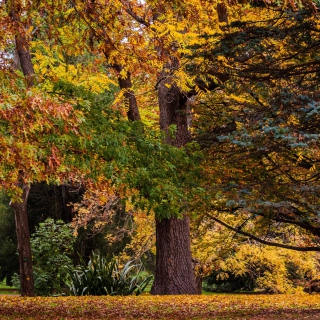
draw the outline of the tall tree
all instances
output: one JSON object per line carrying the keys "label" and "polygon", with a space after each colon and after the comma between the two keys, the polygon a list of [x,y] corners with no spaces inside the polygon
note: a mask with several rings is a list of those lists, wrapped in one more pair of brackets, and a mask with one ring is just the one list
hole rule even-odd
{"label": "tall tree", "polygon": [[[230,33],[223,36],[218,44],[204,46],[200,55],[204,57],[206,68],[217,66],[221,71],[229,73],[229,79],[223,85],[220,91],[207,96],[199,106],[199,112],[204,111],[197,124],[198,140],[209,154],[207,171],[211,173],[211,200],[204,209],[212,221],[218,222],[243,236],[248,237],[269,245],[279,246],[304,251],[319,251],[319,222],[318,218],[319,206],[318,198],[319,188],[319,141],[318,110],[320,93],[319,86],[319,34],[318,13],[308,9],[282,11],[265,8],[257,8],[263,13],[270,12],[269,19],[257,22],[253,19],[235,21],[230,26]],[[300,235],[295,242],[295,237],[285,236],[282,242],[274,240],[280,235],[281,228],[294,234],[299,231]],[[233,222],[229,220],[233,216]]]}
{"label": "tall tree", "polygon": [[[1,148],[0,167],[0,184],[2,188],[6,189],[11,198],[11,206],[15,214],[20,270],[21,294],[25,296],[34,296],[31,250],[30,246],[27,209],[27,201],[30,189],[30,182],[57,181],[66,177],[68,172],[77,171],[71,166],[64,166],[63,161],[66,157],[64,148],[71,143],[59,139],[63,133],[70,138],[75,135],[77,126],[79,122],[79,116],[74,113],[70,105],[61,103],[48,97],[35,86],[35,75],[29,47],[30,40],[31,18],[28,14],[29,3],[22,1],[9,2],[0,2],[1,15],[0,22],[3,35],[0,41],[0,45],[4,52],[1,62],[0,75],[2,86],[0,97],[1,104],[0,111],[1,125],[0,130]],[[13,60],[13,54],[10,54],[10,47],[16,50],[22,72],[16,70]]]}
{"label": "tall tree", "polygon": [[[19,269],[21,289],[21,296],[34,296],[34,289],[32,263],[32,259],[29,228],[28,223],[27,202],[30,189],[30,184],[26,181],[24,171],[20,170],[18,174],[16,186],[21,190],[20,198],[10,202],[10,204],[13,209],[15,217],[16,230],[18,247],[19,263],[20,269]],[[27,27],[20,22],[21,8],[19,2],[15,2],[8,5],[9,14],[15,31],[15,49],[17,53],[20,66],[25,77],[28,87],[32,86],[34,82],[34,71],[31,59],[31,55],[29,49],[28,40],[24,32],[19,30]]]}

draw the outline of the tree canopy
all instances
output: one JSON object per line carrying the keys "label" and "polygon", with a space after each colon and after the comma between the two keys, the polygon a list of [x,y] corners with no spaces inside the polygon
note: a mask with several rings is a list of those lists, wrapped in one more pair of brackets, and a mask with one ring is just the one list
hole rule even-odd
{"label": "tree canopy", "polygon": [[[161,284],[156,274],[155,293],[195,293],[189,244],[189,218],[194,214],[205,223],[219,223],[242,235],[265,243],[303,250],[319,250],[319,134],[318,130],[319,114],[319,3],[315,1],[216,1],[126,1],[37,0],[33,1],[0,1],[0,25],[3,31],[0,40],[1,59],[0,128],[0,185],[10,191],[14,204],[19,203],[19,196],[23,195],[23,203],[16,210],[26,203],[30,183],[43,181],[66,184],[85,184],[88,189],[96,189],[100,201],[106,202],[121,198],[131,205],[156,215],[157,259],[171,276],[170,284]],[[192,283],[181,290],[174,278],[182,278],[187,275],[181,283]],[[187,268],[176,275],[169,270],[178,270],[182,265]],[[174,265],[165,265],[172,260]]]}

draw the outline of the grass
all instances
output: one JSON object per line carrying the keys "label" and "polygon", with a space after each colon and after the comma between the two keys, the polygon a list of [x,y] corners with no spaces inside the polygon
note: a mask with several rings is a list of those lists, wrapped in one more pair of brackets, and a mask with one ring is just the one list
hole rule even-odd
{"label": "grass", "polygon": [[18,291],[15,287],[11,286],[7,286],[6,284],[6,280],[5,279],[1,282],[0,283],[0,294],[17,294],[18,292]]}

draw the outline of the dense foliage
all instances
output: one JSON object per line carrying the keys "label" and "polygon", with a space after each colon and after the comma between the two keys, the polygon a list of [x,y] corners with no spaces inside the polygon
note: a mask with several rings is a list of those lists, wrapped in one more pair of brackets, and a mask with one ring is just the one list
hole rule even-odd
{"label": "dense foliage", "polygon": [[142,211],[155,215],[157,258],[154,292],[167,293],[195,293],[190,247],[189,217],[197,217],[197,224],[212,230],[218,223],[241,235],[240,241],[252,240],[303,251],[319,251],[319,99],[319,1],[260,2],[234,1],[224,3],[198,0],[156,1],[94,1],[62,0],[58,2],[39,0],[35,1],[0,1],[0,27],[4,30],[0,40],[1,61],[0,72],[0,187],[6,189],[12,200],[11,205],[15,212],[22,287],[28,288],[22,294],[33,295],[33,288],[27,284],[32,277],[32,271],[27,223],[27,200],[31,184],[38,182],[84,186],[87,190],[82,203],[74,207],[78,214],[74,225],[93,223],[94,227],[106,224],[105,216],[112,216],[115,201],[121,201],[130,213]]}
{"label": "dense foliage", "polygon": [[[35,295],[47,296],[55,294],[60,294],[66,291],[67,272],[66,268],[73,265],[71,258],[73,254],[74,246],[74,238],[72,230],[69,224],[65,224],[62,220],[53,221],[55,220],[48,218],[37,227],[35,232],[31,237],[31,245],[33,264]],[[20,288],[19,278],[16,276],[13,282],[16,287]]]}
{"label": "dense foliage", "polygon": [[112,257],[106,257],[98,253],[93,252],[87,265],[82,259],[80,264],[76,268],[68,267],[69,278],[69,294],[77,296],[90,295],[130,295],[134,294],[139,295],[143,292],[150,281],[153,277],[141,273],[142,266],[136,264],[131,260],[121,266],[118,258]]}
{"label": "dense foliage", "polygon": [[248,243],[237,246],[237,249],[227,255],[222,259],[213,263],[211,275],[205,281],[205,290],[220,292],[249,291],[257,291],[271,293],[292,293],[304,290],[309,291],[310,282],[318,280],[320,275],[319,270],[319,263],[316,256],[311,253],[299,253],[294,251],[271,247],[261,247]]}
{"label": "dense foliage", "polygon": [[[259,10],[262,15],[267,14],[265,19],[257,21],[250,15],[229,21],[228,32],[222,35],[218,32],[205,36],[204,45],[194,50],[194,61],[198,61],[200,70],[216,70],[224,80],[219,89],[203,96],[196,108],[199,115],[195,124],[195,137],[208,153],[206,168],[211,180],[208,190],[212,197],[203,208],[208,214],[230,226],[236,231],[262,238],[269,243],[281,234],[278,229],[288,225],[287,232],[291,233],[284,242],[288,245],[305,246],[317,250],[319,238],[319,117],[318,113],[320,97],[319,82],[320,61],[319,56],[319,19],[308,10],[286,11],[278,11],[270,8]],[[233,215],[233,223],[228,220]]]}

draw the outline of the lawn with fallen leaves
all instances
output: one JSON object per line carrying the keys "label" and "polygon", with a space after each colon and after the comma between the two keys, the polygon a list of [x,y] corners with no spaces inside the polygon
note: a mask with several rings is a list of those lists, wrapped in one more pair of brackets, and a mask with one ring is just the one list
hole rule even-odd
{"label": "lawn with fallen leaves", "polygon": [[118,296],[53,297],[39,297],[31,298],[16,296],[0,296],[0,319],[73,319],[173,319],[299,319],[320,319],[320,295],[310,295],[306,294],[296,295],[257,295],[231,294],[229,295],[191,296],[184,295],[178,296],[154,296],[150,295],[122,297]]}

